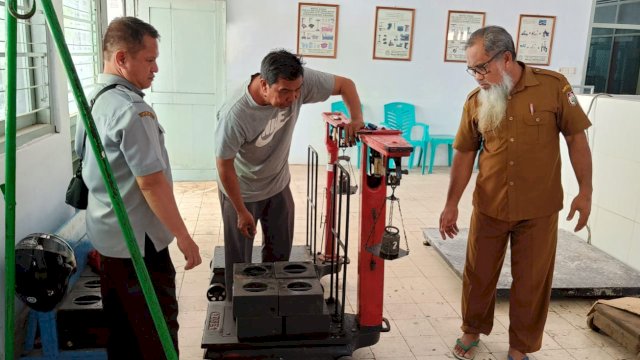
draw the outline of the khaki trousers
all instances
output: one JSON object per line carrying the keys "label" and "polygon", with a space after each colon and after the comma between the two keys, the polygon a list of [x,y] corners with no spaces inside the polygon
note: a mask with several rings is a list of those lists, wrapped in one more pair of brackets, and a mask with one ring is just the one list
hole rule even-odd
{"label": "khaki trousers", "polygon": [[549,305],[557,242],[558,214],[534,219],[517,221],[504,221],[487,216],[474,209],[472,215],[468,241],[463,279],[462,310],[463,324],[461,328],[465,333],[488,334],[492,331],[496,294],[496,287],[509,241],[511,248],[511,269],[513,280],[510,293],[509,320],[509,340],[510,346],[524,353],[534,352],[540,349]]}

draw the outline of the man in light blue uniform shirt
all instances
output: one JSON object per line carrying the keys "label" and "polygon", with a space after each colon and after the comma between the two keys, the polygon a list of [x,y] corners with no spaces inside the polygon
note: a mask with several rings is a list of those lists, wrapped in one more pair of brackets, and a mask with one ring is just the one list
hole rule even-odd
{"label": "man in light blue uniform shirt", "polygon": [[219,195],[223,217],[225,256],[225,277],[227,300],[232,299],[233,263],[251,262],[253,241],[258,219],[261,224],[263,233],[262,246],[262,262],[288,261],[293,241],[295,211],[292,195],[289,186],[290,178],[288,159],[294,129],[302,104],[325,101],[332,95],[341,95],[351,114],[351,123],[346,127],[347,141],[351,144],[355,143],[356,131],[364,127],[360,101],[355,85],[350,79],[306,68],[299,57],[285,50],[270,51],[262,61],[260,73],[253,75],[240,92],[226,101],[218,114],[218,123],[215,136],[215,153],[218,173]]}
{"label": "man in light blue uniform shirt", "polygon": [[[101,88],[115,86],[103,92],[95,100],[92,111],[98,132],[129,217],[137,243],[142,254],[177,352],[178,312],[174,268],[167,248],[175,236],[179,250],[183,253],[186,261],[185,271],[201,263],[198,247],[191,237],[180,215],[173,192],[171,170],[164,140],[164,131],[157,119],[154,111],[143,99],[142,89],[149,88],[157,71],[158,43],[159,33],[150,25],[131,16],[113,20],[105,33],[103,43],[104,73],[99,76],[97,94]],[[76,151],[83,160],[83,177],[89,189],[89,199],[86,214],[87,235],[101,256],[101,288],[103,308],[110,333],[107,347],[108,359],[164,359],[165,355],[141,289],[119,224],[100,172],[96,158],[85,140],[84,128],[80,123],[76,135]]]}

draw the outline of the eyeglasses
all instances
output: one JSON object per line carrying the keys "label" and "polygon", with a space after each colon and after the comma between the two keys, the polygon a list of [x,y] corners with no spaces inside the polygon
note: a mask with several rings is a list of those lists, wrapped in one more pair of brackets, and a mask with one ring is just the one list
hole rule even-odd
{"label": "eyeglasses", "polygon": [[488,74],[490,72],[487,68],[487,66],[495,59],[505,51],[500,51],[495,54],[487,61],[474,67],[467,67],[466,72],[470,75],[475,77],[477,74],[484,75]]}

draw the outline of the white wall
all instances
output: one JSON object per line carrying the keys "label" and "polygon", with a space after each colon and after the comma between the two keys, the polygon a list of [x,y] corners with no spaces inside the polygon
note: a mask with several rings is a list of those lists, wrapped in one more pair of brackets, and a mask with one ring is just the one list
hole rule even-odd
{"label": "white wall", "polygon": [[[57,52],[52,45],[49,51],[51,60],[49,80],[52,85],[51,106],[54,120],[58,133],[44,136],[22,146],[17,150],[16,183],[16,242],[32,232],[50,232],[55,230],[71,216],[73,210],[63,202],[66,188],[72,174],[66,79],[62,66],[58,59]],[[0,215],[3,225],[0,229],[1,244],[0,253],[0,287],[5,290],[5,208],[4,197],[0,197]],[[0,345],[0,359],[4,359],[4,319],[5,299],[4,294],[0,298]],[[4,184],[5,174],[5,157],[3,153],[0,157],[0,180]],[[61,13],[61,0],[53,0],[57,13]],[[16,300],[16,312],[19,313],[23,305]],[[24,330],[16,327],[17,333]]]}
{"label": "white wall", "polygon": [[[640,144],[637,140],[637,135],[640,131],[640,123],[637,118],[640,113],[640,96],[618,96],[610,97],[600,96],[593,100],[595,96],[579,95],[579,100],[584,110],[588,111],[589,105],[593,102],[590,118],[593,125],[588,132],[593,161],[593,185],[592,212],[588,224],[591,229],[591,243],[621,261],[640,271],[640,231]],[[578,194],[578,188],[565,145],[563,141],[563,162],[562,181],[565,192],[565,208],[561,214],[560,227],[570,231],[575,227],[576,218],[571,222],[565,221],[572,199]],[[583,230],[577,234],[585,240],[589,237],[587,230]]]}
{"label": "white wall", "polygon": [[[462,105],[468,93],[476,86],[474,81],[465,71],[466,63],[443,62],[444,43],[448,10],[486,11],[486,25],[501,25],[513,35],[517,33],[519,14],[553,15],[557,17],[550,69],[557,70],[561,67],[576,67],[576,74],[569,79],[572,84],[579,84],[583,73],[592,0],[572,0],[566,1],[544,0],[532,2],[514,1],[505,6],[505,1],[489,0],[481,2],[469,0],[438,1],[408,0],[400,1],[336,0],[319,2],[340,5],[337,59],[306,58],[307,65],[316,69],[348,77],[355,81],[364,107],[365,121],[378,123],[382,120],[384,103],[403,100],[415,104],[418,120],[430,124],[432,134],[444,133],[455,134],[459,121]],[[234,0],[227,3],[227,89],[232,92],[253,73],[258,72],[261,59],[273,48],[285,48],[296,52],[297,1],[285,0],[260,1],[250,0]],[[372,59],[375,6],[392,6],[416,9],[413,53],[411,62]],[[322,161],[327,161],[321,136],[323,127],[319,113],[330,110],[330,102],[340,100],[333,98],[325,103],[304,106],[294,137],[290,158],[291,163],[306,163],[306,147],[311,143],[320,153]],[[446,164],[445,150],[437,152],[436,164]]]}

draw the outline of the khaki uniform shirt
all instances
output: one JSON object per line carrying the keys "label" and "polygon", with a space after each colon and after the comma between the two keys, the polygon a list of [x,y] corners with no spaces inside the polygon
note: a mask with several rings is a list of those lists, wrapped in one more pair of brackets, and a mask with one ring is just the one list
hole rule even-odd
{"label": "khaki uniform shirt", "polygon": [[561,162],[559,148],[559,134],[566,136],[577,134],[590,126],[590,122],[578,103],[565,77],[558,73],[543,69],[533,68],[520,63],[524,67],[522,75],[508,99],[506,114],[499,128],[484,134],[479,133],[477,115],[479,104],[478,95],[480,87],[471,92],[464,106],[461,122],[453,147],[459,151],[476,151],[482,149],[479,159],[479,171],[473,198],[473,204],[477,210],[489,216],[506,221],[530,219],[550,215],[562,209],[563,195],[561,184]]}

